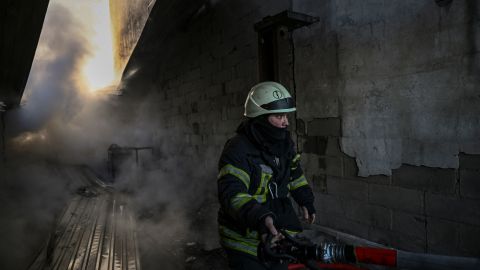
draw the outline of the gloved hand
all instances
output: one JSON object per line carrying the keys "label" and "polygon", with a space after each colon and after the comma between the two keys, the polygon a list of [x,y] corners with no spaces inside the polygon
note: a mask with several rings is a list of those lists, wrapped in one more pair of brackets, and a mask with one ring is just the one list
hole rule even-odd
{"label": "gloved hand", "polygon": [[6,104],[4,102],[0,101],[0,112],[5,112],[6,110]]}

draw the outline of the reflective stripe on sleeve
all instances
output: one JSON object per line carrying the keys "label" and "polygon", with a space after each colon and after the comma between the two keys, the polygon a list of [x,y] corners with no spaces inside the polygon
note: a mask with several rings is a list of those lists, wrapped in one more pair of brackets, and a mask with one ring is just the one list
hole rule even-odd
{"label": "reflective stripe on sleeve", "polygon": [[230,229],[222,225],[219,225],[219,230],[220,234],[222,237],[226,237],[237,241],[240,241],[248,243],[249,245],[256,246],[259,244],[258,236],[258,232],[256,231],[248,231],[246,237],[233,230]]}
{"label": "reflective stripe on sleeve", "polygon": [[308,183],[304,175],[300,176],[300,177],[294,180],[288,184],[289,190],[294,190],[298,188],[303,186],[308,185]]}
{"label": "reflective stripe on sleeve", "polygon": [[296,163],[300,160],[301,156],[301,155],[297,153],[293,159],[292,158],[292,163]]}
{"label": "reflective stripe on sleeve", "polygon": [[220,243],[221,241],[221,245],[225,248],[231,249],[242,252],[252,255],[256,257],[257,255],[257,246],[252,246],[247,244],[243,242],[238,242],[234,240],[226,238],[221,238]]}
{"label": "reflective stripe on sleeve", "polygon": [[232,175],[236,177],[243,182],[247,189],[249,188],[250,181],[250,177],[248,173],[247,173],[243,170],[230,164],[226,164],[228,165],[223,166],[219,172],[218,177],[218,179],[228,174]]}
{"label": "reflective stripe on sleeve", "polygon": [[249,233],[247,237],[243,236],[235,231],[231,230],[221,224],[219,227],[220,239],[221,244],[223,247],[235,250],[249,254],[257,257],[257,247],[260,241],[257,239],[258,233],[255,231]]}
{"label": "reflective stripe on sleeve", "polygon": [[238,193],[232,197],[230,202],[233,209],[236,210],[240,209],[243,205],[250,201],[254,199],[252,196],[252,195],[245,193]]}
{"label": "reflective stripe on sleeve", "polygon": [[253,195],[253,198],[257,200],[258,203],[262,203],[266,202],[267,196],[266,194],[262,194],[260,195]]}
{"label": "reflective stripe on sleeve", "polygon": [[296,170],[298,166],[298,162],[300,161],[301,155],[297,153],[293,159],[292,158],[291,166],[291,170]]}
{"label": "reflective stripe on sleeve", "polygon": [[299,232],[300,234],[300,231],[286,230],[285,230],[290,236],[294,236],[298,234]]}

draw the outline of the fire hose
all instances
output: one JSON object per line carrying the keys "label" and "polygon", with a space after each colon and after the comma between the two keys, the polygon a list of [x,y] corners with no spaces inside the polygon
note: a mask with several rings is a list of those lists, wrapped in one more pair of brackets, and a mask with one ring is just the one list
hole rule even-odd
{"label": "fire hose", "polygon": [[357,246],[326,241],[321,243],[314,243],[306,238],[302,238],[294,237],[282,230],[281,231],[285,238],[272,244],[273,235],[268,235],[265,242],[259,245],[258,250],[258,254],[260,261],[267,265],[272,262],[289,262],[289,270],[300,269],[332,269],[355,270],[369,270],[358,264],[367,264],[391,267],[400,269],[423,270],[449,270],[453,269],[464,270],[476,270],[480,269],[480,258],[447,256],[421,253],[408,252],[394,249]]}

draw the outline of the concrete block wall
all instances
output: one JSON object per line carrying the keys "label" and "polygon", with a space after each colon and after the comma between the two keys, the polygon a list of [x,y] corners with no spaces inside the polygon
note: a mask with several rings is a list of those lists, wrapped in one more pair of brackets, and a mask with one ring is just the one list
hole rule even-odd
{"label": "concrete block wall", "polygon": [[478,135],[480,134],[479,119],[472,116],[480,114],[480,100],[476,94],[478,87],[478,66],[479,8],[478,1],[453,1],[449,7],[440,7],[433,1],[404,1],[390,4],[380,1],[300,1],[294,1],[294,9],[320,17],[320,23],[296,31],[295,36],[297,65],[296,70],[298,101],[305,108],[299,112],[300,118],[310,121],[315,118],[341,117],[343,130],[341,141],[343,151],[358,159],[359,174],[363,176],[382,174],[390,175],[392,169],[400,167],[403,163],[433,167],[458,168],[458,152],[480,154]]}
{"label": "concrete block wall", "polygon": [[[441,30],[432,28],[447,11],[437,10],[434,2],[422,1],[403,1],[390,5],[382,1],[312,0],[280,1],[231,1],[216,1],[190,16],[181,13],[170,19],[168,27],[177,29],[164,34],[161,27],[147,24],[144,34],[149,38],[141,38],[130,63],[141,63],[138,73],[128,83],[127,90],[138,91],[136,98],[156,101],[155,124],[158,131],[154,137],[155,145],[167,154],[209,173],[203,180],[214,189],[216,162],[227,138],[231,136],[241,120],[245,96],[251,86],[257,82],[257,36],[252,26],[264,17],[288,9],[319,17],[319,23],[294,31],[295,80],[297,103],[296,123],[297,147],[303,153],[302,164],[315,193],[319,224],[401,249],[455,255],[480,256],[479,249],[474,247],[480,238],[480,205],[479,156],[472,154],[451,155],[448,151],[430,153],[436,144],[431,142],[449,141],[447,124],[437,139],[434,128],[423,139],[417,135],[424,131],[421,121],[414,121],[415,111],[408,111],[413,100],[416,107],[422,107],[421,99],[427,97],[440,98],[452,85],[452,78],[436,81],[458,70],[462,71],[458,78],[462,87],[453,88],[456,92],[470,93],[459,98],[466,101],[478,84],[461,63],[475,65],[476,52],[468,54],[453,33],[467,33],[472,21],[462,21],[461,16],[453,16],[459,21],[450,22]],[[471,126],[470,136],[458,137],[467,145],[475,145],[476,118],[461,118],[460,126]],[[429,165],[429,156],[458,160],[458,168],[441,168]],[[373,141],[384,146],[369,151],[361,148],[349,147],[360,152],[346,154],[344,141],[347,137],[353,139],[348,143],[361,146]],[[452,36],[451,41],[429,53],[424,38],[429,42],[445,38],[450,32]],[[404,89],[426,95],[413,99],[395,100]],[[454,1],[451,12],[463,13],[472,1]],[[390,153],[395,150],[409,157],[420,157],[409,165]],[[467,115],[475,115],[477,108],[473,105],[462,107]],[[411,117],[414,130],[410,131],[405,125],[406,116]],[[431,84],[439,86],[430,92],[421,90]],[[429,26],[432,33],[427,35],[423,25]],[[416,49],[410,51],[410,42],[414,42]],[[397,145],[399,139],[404,139],[405,145]],[[393,18],[397,18],[394,24],[387,24]],[[386,95],[394,102],[385,102]],[[384,170],[391,173],[373,173]],[[436,123],[433,117],[429,126]],[[142,61],[134,61],[142,55]],[[462,135],[469,132],[463,128]],[[372,98],[363,98],[362,93]]]}
{"label": "concrete block wall", "polygon": [[[298,132],[298,145],[303,154],[303,164],[307,177],[313,186],[317,199],[318,223],[377,242],[405,250],[453,255],[480,256],[479,250],[473,243],[480,241],[480,178],[478,174],[480,163],[474,146],[480,139],[465,134],[478,132],[477,120],[470,119],[468,115],[479,112],[478,98],[470,98],[478,107],[463,107],[462,102],[445,106],[447,100],[465,100],[471,91],[479,86],[479,81],[471,76],[467,62],[474,62],[478,51],[470,46],[468,39],[476,39],[477,33],[467,30],[478,26],[478,9],[472,1],[455,1],[448,9],[440,8],[432,1],[405,1],[386,4],[380,1],[306,1],[293,1],[294,10],[320,17],[319,23],[296,31],[294,35],[296,61],[295,66]],[[464,128],[455,124],[456,118],[473,128]],[[450,40],[443,39],[446,32],[450,33]],[[477,19],[467,19],[472,12]],[[418,97],[405,99],[406,95]],[[459,108],[460,114],[451,108]],[[463,144],[473,146],[461,148]]]}
{"label": "concrete block wall", "polygon": [[[404,165],[394,170],[391,176],[379,175],[364,177],[357,177],[358,169],[355,160],[341,152],[338,141],[340,135],[334,136],[334,127],[330,136],[300,136],[299,142],[303,142],[303,163],[305,171],[315,193],[318,224],[330,227],[389,246],[410,251],[463,256],[480,256],[477,245],[480,234],[480,155],[460,154],[460,169],[445,169],[420,166]],[[329,117],[325,122],[333,120]]]}
{"label": "concrete block wall", "polygon": [[216,189],[217,162],[224,145],[228,138],[232,136],[243,119],[243,105],[249,89],[258,81],[257,62],[258,38],[253,26],[265,17],[288,9],[288,1],[213,1],[202,6],[199,1],[183,0],[178,3],[174,1],[157,1],[136,48],[124,73],[124,99],[126,103],[154,103],[153,109],[148,112],[156,131],[151,141],[162,154],[178,160],[185,160],[185,164],[194,164],[190,170],[201,170],[203,175],[198,177],[208,180],[212,190]]}

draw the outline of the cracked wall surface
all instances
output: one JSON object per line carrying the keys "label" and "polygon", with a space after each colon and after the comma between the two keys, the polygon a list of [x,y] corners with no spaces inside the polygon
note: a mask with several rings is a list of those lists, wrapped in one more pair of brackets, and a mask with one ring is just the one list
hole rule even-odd
{"label": "cracked wall surface", "polygon": [[[304,54],[317,54],[319,49],[330,46],[326,52],[332,56],[312,56],[329,65],[306,71],[312,75],[300,74],[301,82],[298,88],[307,92],[300,101],[309,100],[307,109],[301,112],[301,117],[336,117],[341,115],[343,132],[341,142],[342,151],[356,159],[360,176],[383,174],[391,175],[391,170],[400,167],[402,163],[444,168],[459,168],[458,154],[462,152],[474,154],[480,153],[480,96],[478,90],[480,81],[478,55],[479,43],[479,8],[476,1],[454,1],[449,7],[438,7],[434,1],[406,1],[391,3],[384,1],[332,1],[328,4],[313,4],[308,1],[297,1],[298,7],[308,12],[321,6],[331,11],[323,22],[323,28],[334,36],[321,44],[312,44],[313,48],[302,49]],[[304,45],[300,35],[300,46]],[[314,94],[321,97],[311,99]]]}
{"label": "cracked wall surface", "polygon": [[480,155],[463,153],[478,153],[478,102],[475,41],[478,21],[474,15],[468,17],[475,1],[454,1],[450,7],[440,8],[432,1],[327,0],[263,1],[204,1],[183,0],[157,2],[125,71],[123,100],[127,106],[139,106],[146,100],[154,101],[152,129],[151,140],[154,147],[170,150],[162,154],[212,176],[208,180],[195,178],[211,188],[215,186],[215,164],[225,143],[242,120],[243,105],[249,88],[258,81],[258,37],[252,26],[267,16],[276,14],[289,8],[319,18],[319,22],[293,31],[293,49],[282,61],[291,59],[297,107],[294,123],[298,149],[302,152],[302,166],[316,197],[317,223],[373,241],[404,250],[466,256],[480,256],[475,240],[480,236]]}
{"label": "cracked wall surface", "polygon": [[315,192],[319,223],[374,241],[407,250],[455,255],[478,255],[469,239],[480,236],[479,188],[480,98],[479,94],[478,49],[479,27],[478,4],[474,1],[453,1],[449,7],[438,7],[434,1],[349,1],[345,0],[317,1],[292,1],[294,10],[319,17],[319,23],[294,31],[297,111],[298,145],[303,154],[304,170]]}

